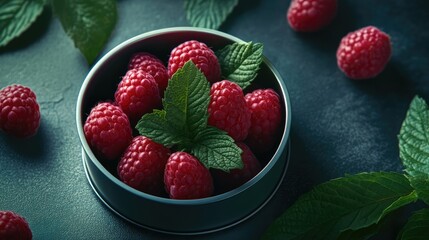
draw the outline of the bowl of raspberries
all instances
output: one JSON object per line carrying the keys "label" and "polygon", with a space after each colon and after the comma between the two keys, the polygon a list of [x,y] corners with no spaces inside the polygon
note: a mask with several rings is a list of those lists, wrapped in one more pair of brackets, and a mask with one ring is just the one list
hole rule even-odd
{"label": "bowl of raspberries", "polygon": [[275,193],[284,178],[289,158],[290,104],[286,87],[279,73],[263,55],[263,43],[247,42],[225,33],[213,30],[189,27],[176,27],[151,31],[129,39],[111,50],[93,66],[83,83],[78,97],[76,113],[77,127],[82,147],[83,164],[87,178],[96,195],[115,213],[134,224],[157,231],[176,234],[196,234],[218,231],[245,221],[263,207]]}

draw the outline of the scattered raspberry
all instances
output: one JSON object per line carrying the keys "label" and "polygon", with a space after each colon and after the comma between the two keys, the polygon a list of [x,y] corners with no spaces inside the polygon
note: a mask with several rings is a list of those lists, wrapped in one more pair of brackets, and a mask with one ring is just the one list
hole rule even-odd
{"label": "scattered raspberry", "polygon": [[13,212],[9,211],[0,211],[0,239],[9,240],[32,240],[32,233],[28,223],[23,217]]}
{"label": "scattered raspberry", "polygon": [[334,18],[336,14],[337,10],[337,0],[292,0],[287,13],[287,18],[290,26],[293,30],[303,32],[312,32],[317,31],[321,29],[330,23]]}
{"label": "scattered raspberry", "polygon": [[248,181],[258,174],[262,170],[260,163],[246,144],[240,142],[236,144],[243,150],[241,157],[244,165],[242,169],[232,169],[229,173],[219,170],[212,170],[214,180],[215,182],[215,186],[219,192],[224,192],[236,188],[240,186]]}
{"label": "scattered raspberry", "polygon": [[251,112],[251,125],[248,137],[246,141],[253,151],[263,152],[273,147],[278,134],[279,134],[282,115],[279,97],[275,91],[271,89],[259,89],[245,95],[246,102]]}
{"label": "scattered raspberry", "polygon": [[149,53],[143,52],[138,53],[134,54],[129,63],[128,68],[129,70],[134,69],[139,69],[148,73],[152,75],[156,82],[157,82],[160,95],[162,96],[168,84],[169,77],[168,76],[167,69],[161,60]]}
{"label": "scattered raspberry", "polygon": [[126,184],[140,191],[159,196],[163,191],[163,181],[164,169],[170,154],[170,150],[162,145],[154,142],[149,138],[142,136],[137,136],[132,141],[124,153],[117,167],[119,178]]}
{"label": "scattered raspberry", "polygon": [[165,168],[164,179],[166,190],[169,194],[170,198],[177,199],[194,199],[208,197],[213,194],[213,182],[212,177],[208,169],[204,166],[193,156],[184,152],[175,152],[169,158]]}
{"label": "scattered raspberry", "polygon": [[208,122],[209,124],[225,131],[236,141],[242,141],[247,137],[251,122],[250,111],[246,104],[242,90],[237,84],[227,80],[222,80],[224,81],[217,82],[212,85],[210,92],[210,101],[208,109],[209,114],[209,118]]}
{"label": "scattered raspberry", "polygon": [[18,84],[10,85],[0,90],[0,129],[9,134],[19,137],[29,137],[36,134],[40,124],[40,110],[39,105],[37,102],[35,93],[29,88]]}
{"label": "scattered raspberry", "polygon": [[118,106],[106,102],[104,103],[100,103],[92,109],[84,125],[84,134],[92,150],[98,155],[108,160],[114,160],[119,158],[132,139],[132,132],[128,118]]}
{"label": "scattered raspberry", "polygon": [[150,74],[138,69],[132,69],[127,71],[127,72],[119,84],[115,93],[115,99],[116,103],[120,106],[123,111],[128,117],[132,126],[134,126],[143,115],[144,114],[150,112],[155,108],[158,108],[161,104],[161,98],[159,94],[158,86],[154,78]]}
{"label": "scattered raspberry", "polygon": [[206,44],[199,42],[195,40],[191,40],[183,43],[178,46],[172,50],[168,63],[168,73],[170,77],[189,60],[192,60],[195,65],[204,73],[209,82],[213,83],[220,80],[220,66],[217,58],[215,54]]}
{"label": "scattered raspberry", "polygon": [[337,51],[337,63],[340,69],[344,72],[346,76],[352,79],[366,79],[374,77],[381,73],[389,60],[391,56],[391,48],[390,37],[388,35],[377,28],[372,26],[368,26],[347,34],[346,36],[342,38],[341,42]]}

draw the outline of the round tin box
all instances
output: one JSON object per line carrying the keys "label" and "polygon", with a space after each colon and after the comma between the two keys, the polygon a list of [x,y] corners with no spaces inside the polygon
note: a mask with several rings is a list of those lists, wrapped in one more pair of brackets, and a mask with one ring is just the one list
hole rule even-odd
{"label": "round tin box", "polygon": [[114,170],[106,168],[103,164],[99,162],[86,141],[83,130],[83,125],[92,107],[102,100],[112,99],[117,85],[127,70],[128,61],[134,53],[144,51],[152,53],[167,63],[170,51],[179,44],[189,40],[197,40],[205,43],[214,50],[218,50],[228,44],[243,41],[235,37],[225,33],[213,30],[189,27],[177,27],[157,30],[142,34],[125,41],[111,50],[96,63],[90,71],[83,83],[77,100],[76,117],[78,134],[82,145],[82,154],[84,167],[88,180],[96,194],[114,213],[129,221],[142,227],[166,233],[179,234],[198,234],[218,231],[232,226],[244,221],[261,209],[273,196],[281,183],[286,172],[289,158],[289,135],[291,123],[291,115],[290,104],[287,89],[281,77],[278,72],[264,56],[257,77],[252,85],[262,88],[272,88],[279,94],[282,106],[283,118],[283,124],[278,130],[281,136],[275,149],[267,154],[257,157],[266,159],[266,163],[261,172],[242,186],[227,192],[203,199],[187,200],[178,200],[159,197],[147,194],[130,187],[118,179]]}

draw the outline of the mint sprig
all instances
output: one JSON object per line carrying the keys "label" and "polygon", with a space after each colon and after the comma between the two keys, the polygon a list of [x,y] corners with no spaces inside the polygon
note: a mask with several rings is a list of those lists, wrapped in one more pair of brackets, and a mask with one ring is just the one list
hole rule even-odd
{"label": "mint sprig", "polygon": [[[406,177],[399,173],[379,172],[374,173],[363,173],[332,180],[316,187],[310,192],[304,195],[290,208],[286,211],[285,215],[276,221],[271,227],[266,234],[266,239],[279,239],[280,234],[285,239],[337,239],[342,232],[349,230],[356,230],[370,226],[379,222],[382,217],[394,210],[417,199],[416,195],[413,195],[413,190]],[[402,198],[410,195],[414,197]]]}
{"label": "mint sprig", "polygon": [[221,67],[221,71],[224,79],[227,79],[236,83],[243,89],[250,85],[256,77],[262,61],[263,45],[260,43],[247,42],[249,43],[235,43],[228,45],[216,52]]}
{"label": "mint sprig", "polygon": [[[398,136],[399,141],[400,157],[405,168],[405,174],[384,172],[362,173],[332,180],[321,184],[302,196],[271,225],[264,235],[264,239],[367,239],[376,234],[381,227],[381,223],[388,214],[404,206],[420,200],[429,205],[429,107],[423,99],[415,97],[411,104]],[[412,215],[397,239],[422,239],[418,237],[427,236],[429,226],[429,208],[425,208]]]}
{"label": "mint sprig", "polygon": [[208,81],[204,75],[195,65],[192,61],[188,61],[184,66],[175,73],[169,81],[168,85],[164,94],[163,105],[163,110],[156,110],[152,113],[146,114],[137,123],[136,128],[140,134],[150,138],[154,141],[166,146],[191,153],[195,156],[208,168],[214,168],[226,171],[237,168],[242,168],[243,164],[241,158],[241,149],[235,144],[233,139],[227,135],[227,133],[207,124],[208,120],[208,107],[210,99],[210,86]]}

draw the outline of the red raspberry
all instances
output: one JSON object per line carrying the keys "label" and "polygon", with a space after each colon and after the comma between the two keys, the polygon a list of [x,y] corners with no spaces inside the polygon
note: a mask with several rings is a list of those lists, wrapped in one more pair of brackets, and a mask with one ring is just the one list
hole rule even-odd
{"label": "red raspberry", "polygon": [[162,96],[168,84],[168,76],[167,69],[161,60],[149,53],[143,52],[138,53],[134,54],[129,63],[128,68],[129,70],[134,69],[139,69],[151,74],[157,83],[160,94]]}
{"label": "red raspberry", "polygon": [[213,181],[209,170],[203,165],[193,156],[185,152],[174,152],[169,158],[165,168],[164,179],[165,186],[170,198],[177,199],[194,199],[208,197],[213,194]]}
{"label": "red raspberry", "polygon": [[32,240],[32,233],[28,223],[23,217],[13,212],[9,211],[0,211],[0,239],[9,240]]}
{"label": "red raspberry", "polygon": [[334,18],[336,14],[337,10],[337,0],[292,0],[287,13],[287,18],[290,26],[293,30],[303,32],[312,32],[317,31],[321,29],[330,23]]}
{"label": "red raspberry", "polygon": [[211,125],[216,127],[225,131],[236,141],[242,141],[247,137],[251,122],[251,118],[250,111],[246,104],[242,90],[237,84],[227,80],[222,80],[224,81],[217,82],[212,85],[210,92],[210,101],[208,109],[209,117],[208,123]]}
{"label": "red raspberry", "polygon": [[224,192],[236,188],[240,186],[248,181],[258,174],[262,170],[260,163],[247,145],[240,142],[236,144],[242,149],[241,158],[243,162],[243,169],[233,169],[229,172],[225,172],[221,170],[212,170],[214,180],[215,182],[215,186],[219,192]]}
{"label": "red raspberry", "polygon": [[152,75],[141,70],[136,69],[132,69],[127,71],[126,75],[124,76],[119,84],[115,93],[115,99],[116,103],[120,106],[123,111],[128,117],[132,126],[134,126],[142,116],[146,113],[150,112],[161,105],[161,98],[159,94],[158,86]]}
{"label": "red raspberry", "polygon": [[0,90],[0,129],[9,134],[19,137],[28,137],[36,134],[40,124],[40,110],[39,105],[37,102],[35,93],[29,88],[18,84],[10,85]]}
{"label": "red raspberry", "polygon": [[273,89],[259,89],[245,95],[246,102],[251,112],[251,125],[248,137],[246,141],[253,151],[262,152],[269,150],[274,146],[281,122],[282,115],[280,102],[278,94]]}
{"label": "red raspberry", "polygon": [[338,67],[344,72],[346,76],[352,79],[364,79],[373,78],[383,71],[384,68],[391,56],[391,44],[389,35],[388,35],[377,28],[372,26],[368,26],[347,34],[342,39],[336,54]]}
{"label": "red raspberry", "polygon": [[178,46],[172,50],[168,63],[168,73],[170,77],[180,68],[188,61],[190,60],[201,70],[208,80],[212,83],[216,82],[220,80],[220,66],[217,58],[215,54],[206,44],[199,42],[195,40],[191,40],[183,43]]}
{"label": "red raspberry", "polygon": [[118,165],[117,171],[120,179],[128,185],[138,190],[151,194],[160,196],[163,191],[163,181],[164,169],[170,154],[170,150],[162,145],[157,143],[146,137],[142,136],[137,136],[132,141],[124,153]]}
{"label": "red raspberry", "polygon": [[118,106],[106,102],[104,103],[100,103],[92,109],[84,125],[84,133],[89,145],[97,155],[108,160],[114,160],[118,159],[127,147],[132,139],[132,132],[128,118]]}

